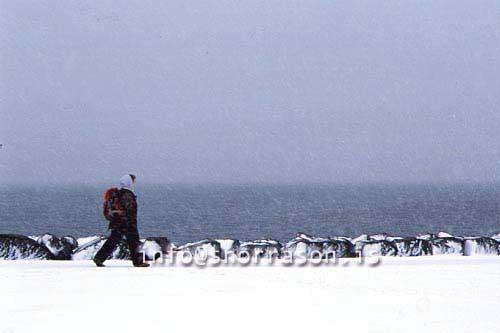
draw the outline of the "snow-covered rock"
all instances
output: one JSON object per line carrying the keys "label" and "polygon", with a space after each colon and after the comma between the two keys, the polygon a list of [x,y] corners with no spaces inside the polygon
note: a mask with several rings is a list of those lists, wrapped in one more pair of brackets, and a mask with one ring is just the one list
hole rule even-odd
{"label": "snow-covered rock", "polygon": [[496,240],[492,238],[482,237],[469,237],[465,239],[464,246],[464,255],[468,256],[475,255],[498,255],[500,250],[499,245],[500,243]]}
{"label": "snow-covered rock", "polygon": [[[78,239],[78,244],[82,244],[78,248],[73,251],[72,260],[88,260],[93,258],[97,252],[103,245],[107,238],[106,236],[94,236]],[[118,245],[113,252],[107,259],[130,259],[130,253],[127,244],[123,239]]]}
{"label": "snow-covered rock", "polygon": [[146,260],[157,260],[161,258],[163,254],[162,248],[156,241],[152,240],[146,240],[142,243],[141,247],[140,252],[144,254]]}
{"label": "snow-covered rock", "polygon": [[385,240],[370,240],[362,242],[361,249],[361,256],[365,257],[374,256],[397,256],[397,249],[396,245],[392,242]]}
{"label": "snow-covered rock", "polygon": [[194,257],[198,259],[215,258],[221,258],[221,246],[216,240],[210,240],[206,239],[208,240],[203,240],[198,242],[192,243],[188,243],[181,246],[177,247],[177,251],[183,253],[189,253]]}
{"label": "snow-covered rock", "polygon": [[367,234],[363,234],[355,238],[351,241],[354,245],[354,247],[355,253],[359,253],[361,252],[361,248],[363,244],[363,242],[367,241],[370,239],[368,235]]}
{"label": "snow-covered rock", "polygon": [[437,237],[430,240],[432,248],[432,255],[464,255],[464,240],[460,238],[456,237]]}
{"label": "snow-covered rock", "polygon": [[248,255],[252,257],[267,258],[280,258],[282,253],[282,247],[281,243],[275,240],[268,239],[264,240],[257,240],[249,242],[244,242],[240,244],[238,251],[238,256],[243,256]]}
{"label": "snow-covered rock", "polygon": [[444,232],[439,232],[437,235],[437,237],[444,238],[450,237],[454,237],[454,236],[448,233]]}
{"label": "snow-covered rock", "polygon": [[344,237],[340,237],[338,238],[332,238],[330,243],[325,244],[324,251],[327,253],[335,253],[335,258],[348,258],[356,256],[355,245],[351,241]]}
{"label": "snow-covered rock", "polygon": [[167,255],[172,253],[175,245],[170,242],[167,237],[150,237],[143,240],[141,240],[141,245],[140,252],[145,254],[145,260],[157,260],[163,256]]}
{"label": "snow-covered rock", "polygon": [[416,236],[417,239],[428,240],[429,240],[433,239],[437,237],[436,235],[431,233],[432,234],[423,234]]}
{"label": "snow-covered rock", "polygon": [[[144,253],[146,260],[154,260],[160,258],[161,256],[172,252],[174,245],[165,237],[151,237],[144,240],[142,239],[139,251]],[[92,259],[103,245],[107,238],[106,236],[91,236],[93,237],[78,238],[77,243],[81,245],[73,251],[72,260],[83,260]],[[130,253],[126,239],[123,239],[117,246],[108,259],[130,259]]]}
{"label": "snow-covered rock", "polygon": [[78,246],[78,242],[77,239],[71,236],[65,236],[61,238],[60,239],[64,246],[68,247],[71,251],[75,250]]}
{"label": "snow-covered rock", "polygon": [[0,234],[0,259],[11,260],[26,259],[30,259],[49,260],[54,258],[53,254],[43,245],[28,237],[20,235]]}
{"label": "snow-covered rock", "polygon": [[[209,239],[187,244],[177,247],[165,237],[151,237],[141,240],[141,246],[140,251],[144,253],[147,260],[157,259],[164,255],[189,253],[199,259],[210,258],[226,259],[230,253],[237,255],[249,255],[260,258],[281,258],[289,253],[297,258],[342,258],[373,255],[380,256],[413,256],[436,255],[500,255],[500,234],[495,234],[490,237],[463,237],[453,236],[448,233],[441,232],[437,234],[424,234],[413,237],[397,237],[386,234],[362,235],[353,239],[345,237],[315,237],[301,233],[283,245],[277,240],[267,239],[243,242],[236,239]],[[67,260],[92,259],[105,242],[107,236],[94,236],[76,239],[70,235],[58,238],[48,233],[41,236],[1,235],[0,244],[0,258],[13,259],[33,258]],[[125,239],[123,239],[108,259],[130,259],[130,253]]]}
{"label": "snow-covered rock", "polygon": [[413,237],[408,238],[394,239],[393,242],[397,249],[397,256],[415,256],[432,255],[432,246],[429,240],[420,239]]}
{"label": "snow-covered rock", "polygon": [[73,247],[73,242],[68,238],[63,241],[50,233],[47,233],[37,238],[37,242],[42,245],[43,245],[52,253],[55,260],[70,260],[72,255]]}
{"label": "snow-covered rock", "polygon": [[354,245],[355,243],[369,240],[370,237],[367,234],[363,234],[359,236],[355,238],[354,238],[351,240]]}
{"label": "snow-covered rock", "polygon": [[344,238],[340,238],[336,239],[332,238],[326,238],[314,237],[304,234],[298,234],[296,238],[286,243],[285,250],[292,253],[293,255],[308,258],[314,257],[317,253],[321,254],[322,258],[330,258],[335,257],[340,258],[351,257],[355,255],[354,245],[348,240]]}
{"label": "snow-covered rock", "polygon": [[492,238],[498,241],[500,241],[500,233],[496,233],[490,236],[490,238]]}
{"label": "snow-covered rock", "polygon": [[217,239],[216,241],[220,244],[221,250],[221,258],[225,259],[226,258],[231,254],[237,254],[238,251],[241,244],[239,240],[233,239]]}

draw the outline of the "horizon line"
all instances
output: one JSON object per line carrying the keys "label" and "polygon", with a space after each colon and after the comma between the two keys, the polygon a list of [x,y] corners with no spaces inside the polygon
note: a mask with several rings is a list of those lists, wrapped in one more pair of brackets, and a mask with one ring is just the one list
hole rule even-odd
{"label": "horizon line", "polygon": [[[398,181],[386,182],[382,181],[378,182],[141,182],[139,181],[137,187],[148,186],[225,186],[229,187],[233,186],[237,187],[258,186],[462,186],[500,185],[500,181],[426,181],[418,182],[414,181],[408,182],[396,182]],[[46,187],[55,186],[111,186],[116,182],[104,182],[59,182],[55,183],[47,182],[10,182],[12,183],[5,182],[0,185],[0,187],[9,186],[42,186]]]}

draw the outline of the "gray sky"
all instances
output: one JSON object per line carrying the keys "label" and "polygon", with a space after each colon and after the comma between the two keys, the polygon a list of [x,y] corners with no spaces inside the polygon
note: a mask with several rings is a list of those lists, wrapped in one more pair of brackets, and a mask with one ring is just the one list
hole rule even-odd
{"label": "gray sky", "polygon": [[221,183],[390,182],[477,182],[500,181],[500,1],[490,1],[184,1],[0,1],[1,78],[0,121],[0,182],[98,183],[112,181],[128,170],[137,174],[143,182],[182,183],[217,182]]}

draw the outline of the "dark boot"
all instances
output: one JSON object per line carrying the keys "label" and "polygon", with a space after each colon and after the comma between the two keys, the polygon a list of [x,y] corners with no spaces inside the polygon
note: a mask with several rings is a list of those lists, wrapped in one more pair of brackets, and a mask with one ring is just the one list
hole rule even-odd
{"label": "dark boot", "polygon": [[104,263],[100,260],[99,259],[94,257],[93,261],[97,267],[105,267]]}
{"label": "dark boot", "polygon": [[147,263],[144,262],[140,263],[134,264],[134,267],[147,267],[151,266]]}

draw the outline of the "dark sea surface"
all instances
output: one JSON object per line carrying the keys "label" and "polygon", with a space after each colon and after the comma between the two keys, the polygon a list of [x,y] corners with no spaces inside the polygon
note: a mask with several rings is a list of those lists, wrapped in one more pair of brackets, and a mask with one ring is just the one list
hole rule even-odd
{"label": "dark sea surface", "polygon": [[[139,226],[141,237],[152,236],[166,236],[179,243],[210,238],[229,237],[245,240],[272,238],[284,241],[293,238],[298,231],[318,236],[344,236],[355,237],[361,234],[387,233],[400,236],[411,236],[442,231],[457,235],[476,235],[487,236],[500,231],[500,185],[435,185],[407,186],[371,185],[319,186],[315,185],[299,186],[222,186],[205,185],[201,186],[138,186]],[[37,235],[49,232],[58,236],[69,235],[80,237],[107,233],[107,223],[102,216],[102,198],[107,186],[22,187],[18,186],[0,187],[0,233],[12,233],[28,235]]]}

